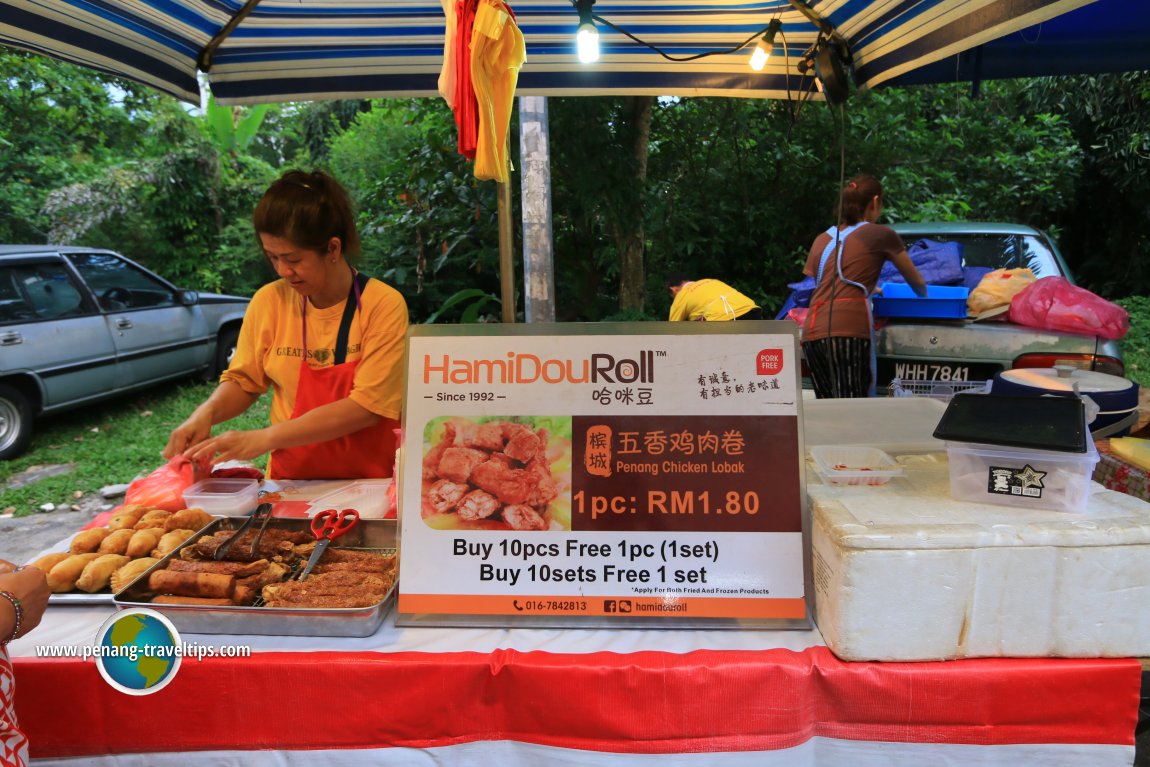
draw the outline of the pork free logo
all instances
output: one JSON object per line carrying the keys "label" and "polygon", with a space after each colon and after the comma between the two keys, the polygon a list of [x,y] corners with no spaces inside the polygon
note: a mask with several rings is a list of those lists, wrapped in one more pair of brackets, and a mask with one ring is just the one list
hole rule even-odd
{"label": "pork free logo", "polygon": [[783,367],[783,352],[781,348],[771,348],[761,350],[757,353],[756,362],[756,370],[759,375],[776,375],[782,371]]}

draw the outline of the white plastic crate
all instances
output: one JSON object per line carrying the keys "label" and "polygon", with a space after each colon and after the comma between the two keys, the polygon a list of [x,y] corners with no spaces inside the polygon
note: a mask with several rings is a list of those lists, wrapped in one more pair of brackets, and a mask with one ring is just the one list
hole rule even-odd
{"label": "white plastic crate", "polygon": [[992,382],[987,380],[979,381],[906,380],[905,380],[894,377],[888,386],[888,396],[895,397],[926,397],[946,402],[959,393],[986,393],[990,391]]}

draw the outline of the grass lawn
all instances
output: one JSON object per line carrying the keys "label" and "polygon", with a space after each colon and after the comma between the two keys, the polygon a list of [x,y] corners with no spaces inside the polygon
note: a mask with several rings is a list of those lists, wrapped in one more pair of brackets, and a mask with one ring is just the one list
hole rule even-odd
{"label": "grass lawn", "polygon": [[[160,386],[102,404],[40,419],[29,452],[14,460],[0,462],[0,488],[6,485],[18,474],[34,466],[69,464],[71,472],[44,478],[24,487],[0,489],[0,512],[12,509],[17,517],[33,513],[43,504],[69,505],[83,494],[97,492],[101,487],[129,482],[137,476],[145,475],[164,463],[161,453],[170,433],[215,388],[215,384],[187,381]],[[265,396],[244,414],[230,423],[229,428],[256,428],[267,424],[271,396]],[[262,469],[267,464],[265,457],[255,463]]]}

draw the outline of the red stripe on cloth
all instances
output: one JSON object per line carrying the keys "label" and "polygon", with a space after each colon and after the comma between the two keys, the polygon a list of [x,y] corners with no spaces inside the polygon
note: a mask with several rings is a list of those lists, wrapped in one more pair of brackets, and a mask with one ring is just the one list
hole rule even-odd
{"label": "red stripe on cloth", "polygon": [[787,650],[562,654],[514,651],[433,653],[257,653],[250,658],[185,660],[175,680],[152,696],[133,697],[111,689],[90,661],[17,658],[17,716],[30,737],[34,758],[163,751],[409,747],[424,748],[479,741],[508,740],[567,748],[634,754],[773,750],[796,746],[816,736],[873,741],[991,745],[1032,743],[1133,744],[1139,698],[1140,664],[1128,659],[992,659],[926,663],[847,663],[821,647],[799,652]]}

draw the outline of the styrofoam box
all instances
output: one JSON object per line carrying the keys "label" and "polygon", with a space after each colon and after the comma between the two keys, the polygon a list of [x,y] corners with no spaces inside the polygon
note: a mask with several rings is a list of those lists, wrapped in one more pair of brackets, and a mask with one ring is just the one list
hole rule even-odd
{"label": "styrofoam box", "polygon": [[1091,478],[1100,457],[1092,439],[1087,439],[1088,452],[1080,453],[1002,447],[993,445],[946,441],[949,464],[951,495],[956,499],[1026,508],[1045,508],[1067,511],[1085,511],[1089,499]]}
{"label": "styrofoam box", "polygon": [[812,565],[816,623],[829,648],[845,660],[920,661],[975,657],[1140,657],[1150,655],[1150,503],[1091,483],[1085,513],[1009,507],[952,500],[949,492],[948,461],[943,453],[897,457],[904,469],[902,480],[879,487],[831,486],[808,481],[812,522]]}

